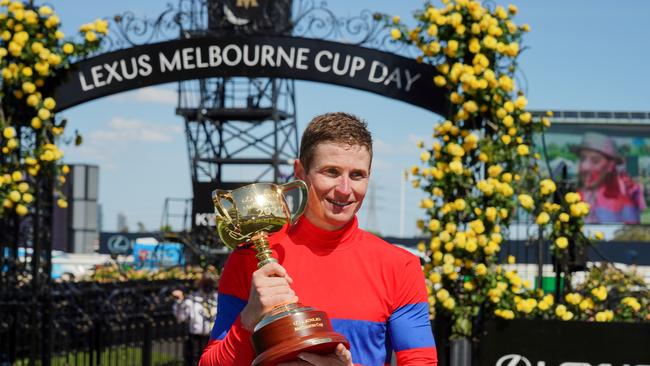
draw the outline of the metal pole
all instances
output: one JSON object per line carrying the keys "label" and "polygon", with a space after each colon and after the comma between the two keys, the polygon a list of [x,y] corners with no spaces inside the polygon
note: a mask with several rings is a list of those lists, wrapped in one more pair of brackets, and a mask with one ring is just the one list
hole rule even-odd
{"label": "metal pole", "polygon": [[408,179],[408,172],[404,170],[403,175],[401,180],[400,203],[400,237],[405,237],[405,198],[406,182]]}
{"label": "metal pole", "polygon": [[544,248],[543,231],[540,225],[538,228],[538,268],[537,289],[543,288],[543,275],[544,255]]}

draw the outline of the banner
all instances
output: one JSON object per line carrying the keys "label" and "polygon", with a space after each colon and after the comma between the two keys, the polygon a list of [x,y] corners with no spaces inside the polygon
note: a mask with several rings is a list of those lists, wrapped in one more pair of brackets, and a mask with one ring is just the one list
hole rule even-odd
{"label": "banner", "polygon": [[296,79],[314,81],[350,87],[375,93],[387,97],[400,100],[444,115],[447,110],[446,90],[435,86],[433,79],[438,73],[435,67],[393,54],[353,45],[308,38],[259,36],[239,37],[219,37],[191,38],[139,46],[99,55],[72,65],[55,92],[58,111],[89,101],[120,92],[157,84],[186,80],[214,77],[232,77],[236,76]]}

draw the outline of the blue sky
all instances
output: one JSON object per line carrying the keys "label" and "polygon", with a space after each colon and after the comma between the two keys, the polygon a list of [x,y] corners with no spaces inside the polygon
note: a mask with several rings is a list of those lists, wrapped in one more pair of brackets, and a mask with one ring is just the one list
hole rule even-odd
{"label": "blue sky", "polygon": [[[650,30],[644,26],[650,13],[650,2],[642,0],[622,0],[615,2],[578,0],[570,1],[551,0],[541,1],[512,1],[520,10],[515,23],[529,23],[533,31],[525,37],[523,45],[528,47],[521,56],[521,69],[527,81],[527,93],[530,109],[627,110],[648,111],[650,75],[646,65],[650,55]],[[175,102],[174,85],[163,85],[104,98],[64,111],[63,115],[69,119],[68,132],[78,130],[86,140],[81,147],[65,146],[66,162],[100,165],[99,200],[103,207],[103,230],[115,230],[118,212],[125,213],[132,231],[140,221],[150,230],[160,227],[164,198],[169,197],[191,197],[190,174],[182,119],[174,114]],[[369,196],[360,214],[360,224],[386,235],[399,235],[400,173],[418,161],[419,152],[415,146],[417,139],[428,140],[439,117],[422,109],[365,92],[310,82],[297,82],[297,103],[298,127],[300,133],[311,117],[321,113],[340,110],[355,113],[368,121],[375,138],[375,158],[371,180],[375,195],[375,223],[368,219]],[[166,1],[68,1],[52,2],[63,23],[63,30],[72,35],[82,23],[130,11],[137,15],[156,16],[164,10]],[[330,9],[339,16],[353,16],[365,9],[399,15],[407,21],[413,10],[420,8],[425,2],[416,0],[382,1],[359,0],[355,1],[332,0],[327,2]],[[420,215],[418,204],[421,194],[408,186],[406,197],[406,236],[416,234],[415,221]]]}

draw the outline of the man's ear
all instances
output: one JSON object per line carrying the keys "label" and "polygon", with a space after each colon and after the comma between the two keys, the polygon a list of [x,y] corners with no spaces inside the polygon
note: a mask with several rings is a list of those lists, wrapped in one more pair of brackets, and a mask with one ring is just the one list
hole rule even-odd
{"label": "man's ear", "polygon": [[303,165],[299,159],[295,159],[294,162],[294,176],[296,179],[305,180],[306,176],[306,173]]}

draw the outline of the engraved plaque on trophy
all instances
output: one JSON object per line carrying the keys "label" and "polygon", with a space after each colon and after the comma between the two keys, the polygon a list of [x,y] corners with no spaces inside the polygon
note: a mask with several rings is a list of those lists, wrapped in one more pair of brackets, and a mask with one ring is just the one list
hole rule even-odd
{"label": "engraved plaque on trophy", "polygon": [[[254,183],[231,191],[215,190],[212,195],[217,215],[217,232],[224,243],[232,248],[244,243],[252,243],[257,253],[258,269],[270,262],[277,262],[269,248],[268,235],[279,230],[287,223],[293,224],[305,209],[308,191],[304,181],[297,180],[281,185],[266,183]],[[299,353],[306,352],[322,354],[333,353],[339,342],[349,348],[349,342],[344,336],[334,331],[326,313],[298,303],[291,303],[277,306],[264,316],[255,327],[252,338],[253,346],[257,355],[252,365],[271,366],[282,362],[296,360]],[[285,199],[285,193],[295,189],[301,190],[300,201],[292,213]]]}

